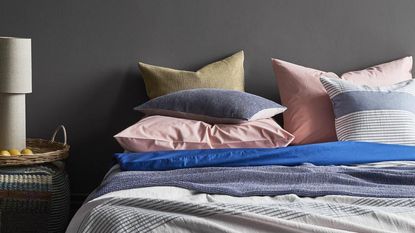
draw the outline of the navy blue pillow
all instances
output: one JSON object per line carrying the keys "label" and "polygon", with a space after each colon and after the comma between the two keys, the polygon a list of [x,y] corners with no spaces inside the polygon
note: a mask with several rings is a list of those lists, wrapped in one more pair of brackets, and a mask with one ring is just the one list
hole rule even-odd
{"label": "navy blue pillow", "polygon": [[272,101],[265,98],[244,92],[230,90],[204,88],[200,89],[192,89],[175,92],[155,98],[135,108],[135,109],[148,115],[161,115],[198,120],[210,123],[237,123],[262,119],[270,118],[285,111],[286,107],[280,105]]}

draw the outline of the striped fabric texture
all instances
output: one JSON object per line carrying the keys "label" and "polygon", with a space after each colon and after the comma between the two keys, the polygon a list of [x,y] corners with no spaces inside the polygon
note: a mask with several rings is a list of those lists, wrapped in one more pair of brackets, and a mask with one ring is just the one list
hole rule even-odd
{"label": "striped fabric texture", "polygon": [[52,164],[46,165],[39,165],[16,167],[6,167],[0,168],[0,233],[31,232],[41,233],[46,232],[64,232],[69,218],[69,204],[70,200],[69,191],[69,183],[67,175],[60,167]]}
{"label": "striped fabric texture", "polygon": [[320,80],[327,92],[332,102],[335,118],[335,123],[338,140],[343,141],[365,141],[392,144],[415,145],[415,84],[414,80],[404,81],[388,87],[380,87],[358,86],[344,80],[331,78],[323,75]]}
{"label": "striped fabric texture", "polygon": [[215,196],[205,201],[202,197],[191,200],[185,197],[175,200],[152,198],[110,197],[103,203],[89,210],[87,214],[77,229],[72,228],[68,233],[89,233],[138,232],[143,233],[150,232],[155,233],[174,232],[178,233],[199,232],[256,232],[260,233],[281,232],[289,233],[308,232],[320,233],[339,232],[414,232],[415,199],[411,198],[404,199],[400,198],[392,199],[361,197],[327,196],[316,199],[307,199],[298,197],[293,195],[271,197],[255,197],[258,202],[227,195],[226,202]]}

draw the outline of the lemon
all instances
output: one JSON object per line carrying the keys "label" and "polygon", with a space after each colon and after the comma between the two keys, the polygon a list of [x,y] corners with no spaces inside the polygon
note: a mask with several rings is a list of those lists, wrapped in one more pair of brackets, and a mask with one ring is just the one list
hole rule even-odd
{"label": "lemon", "polygon": [[3,151],[0,151],[0,155],[3,156],[10,156],[12,155],[8,152],[10,151],[5,150],[1,150]]}
{"label": "lemon", "polygon": [[21,155],[19,150],[15,149],[10,149],[9,152],[11,156],[20,156]]}
{"label": "lemon", "polygon": [[22,155],[33,155],[33,154],[32,150],[25,148],[27,149],[23,149],[21,152]]}

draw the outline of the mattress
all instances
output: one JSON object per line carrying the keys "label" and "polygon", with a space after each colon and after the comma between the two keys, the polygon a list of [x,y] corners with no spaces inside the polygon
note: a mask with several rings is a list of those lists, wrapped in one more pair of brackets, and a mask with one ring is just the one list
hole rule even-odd
{"label": "mattress", "polygon": [[[242,232],[386,232],[415,232],[415,198],[379,198],[344,195],[329,195],[314,197],[302,197],[292,194],[265,196],[240,196],[206,193],[175,186],[151,186],[113,191],[94,198],[84,203],[72,220],[67,230],[68,233],[79,232]],[[387,162],[370,163],[343,167],[370,168],[406,168],[415,169],[415,161],[391,161]],[[102,185],[111,182],[111,178],[121,173],[117,164],[107,173]]]}

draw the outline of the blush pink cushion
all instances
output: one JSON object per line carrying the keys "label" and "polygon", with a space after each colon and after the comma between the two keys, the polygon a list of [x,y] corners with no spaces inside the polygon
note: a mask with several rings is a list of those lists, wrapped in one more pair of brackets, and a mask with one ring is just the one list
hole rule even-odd
{"label": "blush pink cushion", "polygon": [[357,71],[353,71],[345,73],[339,78],[350,81],[357,85],[380,86],[388,86],[400,82],[408,80],[412,78],[412,72],[413,60],[411,56],[409,56],[401,59],[378,65],[363,70]]}
{"label": "blush pink cushion", "polygon": [[237,124],[221,124],[211,125],[201,121],[177,118],[165,116],[151,116],[143,119],[114,136],[121,146],[126,150],[132,152],[142,152],[172,150],[199,149],[232,148],[265,148],[286,147],[295,137],[283,129],[272,119],[265,119]]}
{"label": "blush pink cushion", "polygon": [[334,124],[334,116],[331,105],[330,99],[320,81],[320,75],[325,73],[325,72],[297,65],[280,60],[274,59],[272,61],[274,71],[276,76],[282,104],[288,108],[283,114],[284,124],[284,128],[289,132],[295,136],[293,144],[304,144],[331,141],[336,141],[336,134]]}
{"label": "blush pink cushion", "polygon": [[[330,100],[325,90],[320,82],[320,75],[326,72],[297,65],[277,59],[272,59],[272,64],[277,81],[282,104],[288,108],[283,114],[284,124],[284,128],[289,132],[295,136],[293,144],[304,144],[325,142],[337,140],[334,123],[334,116]],[[370,85],[379,86],[392,84],[412,78],[411,72],[412,68],[412,57],[407,57],[402,59],[379,65],[360,71],[348,72],[340,77],[361,85]]]}

